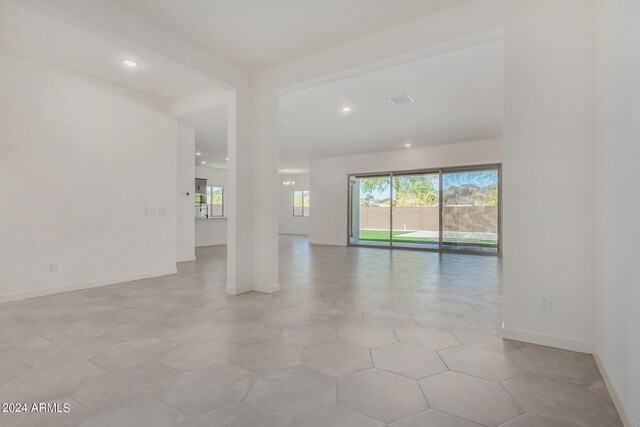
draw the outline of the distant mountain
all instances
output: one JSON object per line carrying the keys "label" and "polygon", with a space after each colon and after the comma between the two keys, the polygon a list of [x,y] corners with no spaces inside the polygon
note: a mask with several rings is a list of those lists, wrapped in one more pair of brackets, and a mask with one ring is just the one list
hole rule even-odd
{"label": "distant mountain", "polygon": [[457,186],[452,186],[443,190],[443,200],[446,205],[477,205],[481,206],[486,205],[495,205],[497,200],[497,186],[493,185],[482,187],[472,184],[465,184]]}

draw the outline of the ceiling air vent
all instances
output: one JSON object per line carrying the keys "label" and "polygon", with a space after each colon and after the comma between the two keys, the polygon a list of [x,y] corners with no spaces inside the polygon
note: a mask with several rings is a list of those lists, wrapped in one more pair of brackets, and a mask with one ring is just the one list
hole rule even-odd
{"label": "ceiling air vent", "polygon": [[392,104],[397,106],[397,105],[413,103],[414,101],[409,95],[406,94],[395,96],[388,98],[388,101]]}

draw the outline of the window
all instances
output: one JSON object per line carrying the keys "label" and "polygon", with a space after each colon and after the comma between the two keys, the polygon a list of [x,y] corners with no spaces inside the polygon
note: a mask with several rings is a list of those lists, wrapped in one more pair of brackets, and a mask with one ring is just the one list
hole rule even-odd
{"label": "window", "polygon": [[309,217],[309,190],[293,190],[293,217]]}
{"label": "window", "polygon": [[208,207],[208,217],[224,217],[224,192],[223,187],[219,186],[207,186],[207,193],[206,200]]}

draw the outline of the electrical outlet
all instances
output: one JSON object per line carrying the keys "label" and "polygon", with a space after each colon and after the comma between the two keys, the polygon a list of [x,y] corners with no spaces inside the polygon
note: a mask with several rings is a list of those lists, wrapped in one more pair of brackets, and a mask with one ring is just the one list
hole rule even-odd
{"label": "electrical outlet", "polygon": [[165,208],[158,208],[158,214],[161,216],[166,216],[167,214],[167,209]]}
{"label": "electrical outlet", "polygon": [[546,296],[542,297],[540,297],[538,303],[538,309],[541,311],[551,311],[551,301],[550,297]]}
{"label": "electrical outlet", "polygon": [[59,273],[60,271],[60,264],[56,263],[51,263],[50,268],[50,272],[53,273]]}
{"label": "electrical outlet", "polygon": [[156,215],[156,209],[154,208],[146,208],[145,211],[145,215]]}

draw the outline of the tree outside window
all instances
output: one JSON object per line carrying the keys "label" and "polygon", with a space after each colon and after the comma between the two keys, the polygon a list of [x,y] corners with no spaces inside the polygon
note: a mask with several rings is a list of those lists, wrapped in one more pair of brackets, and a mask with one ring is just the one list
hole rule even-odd
{"label": "tree outside window", "polygon": [[308,190],[293,190],[293,217],[308,217],[310,210],[310,204],[309,202],[310,198]]}
{"label": "tree outside window", "polygon": [[206,201],[208,206],[209,212],[209,217],[224,217],[224,192],[223,187],[219,186],[207,186],[207,192]]}

